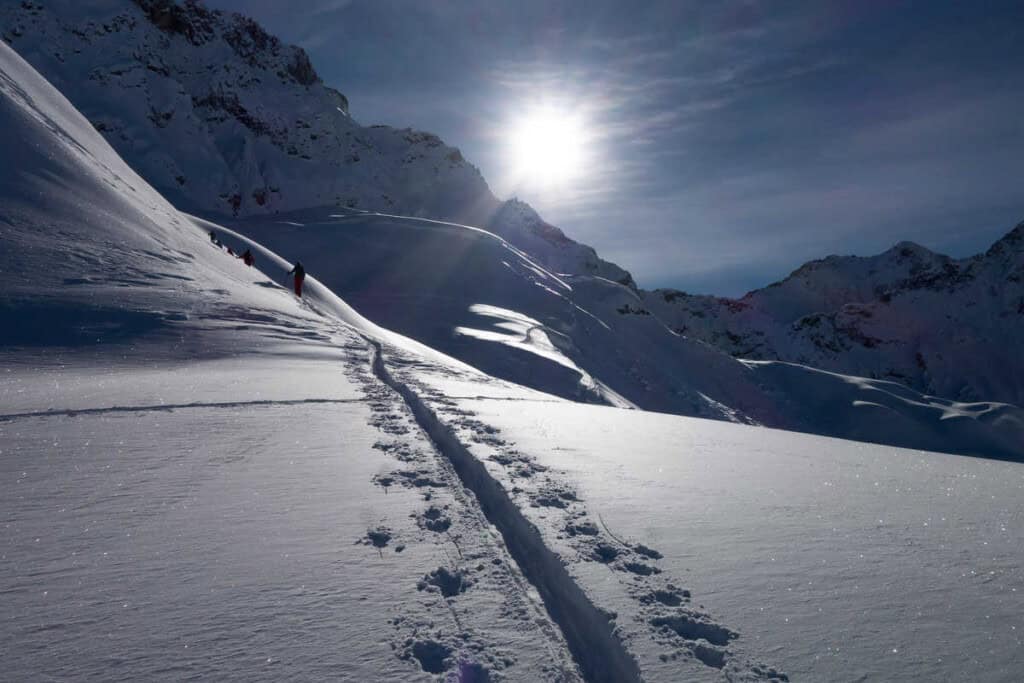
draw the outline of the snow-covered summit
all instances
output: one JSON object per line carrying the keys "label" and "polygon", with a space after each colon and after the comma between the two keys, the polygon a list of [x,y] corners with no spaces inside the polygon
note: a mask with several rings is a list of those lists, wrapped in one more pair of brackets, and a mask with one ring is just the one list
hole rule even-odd
{"label": "snow-covered summit", "polygon": [[620,281],[631,281],[630,275],[546,223],[528,205],[496,199],[477,169],[435,135],[409,129],[360,125],[349,116],[346,96],[322,83],[304,50],[283,44],[249,18],[207,9],[197,0],[29,0],[0,6],[0,35],[71,100],[133,168],[177,206],[209,215],[255,215],[329,205],[451,220],[490,228],[556,271],[590,273]]}

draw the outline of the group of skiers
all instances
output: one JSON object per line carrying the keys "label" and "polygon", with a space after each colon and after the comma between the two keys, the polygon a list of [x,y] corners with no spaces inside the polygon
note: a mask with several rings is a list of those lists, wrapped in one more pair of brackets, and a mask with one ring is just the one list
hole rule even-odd
{"label": "group of skiers", "polygon": [[[293,275],[294,290],[296,295],[301,298],[302,294],[303,283],[305,278],[305,270],[301,263],[297,261],[288,275]],[[234,257],[242,259],[246,266],[252,267],[255,262],[255,258],[250,249],[247,248],[241,255],[236,255],[231,247],[227,245],[226,249],[228,254]],[[215,231],[211,230],[209,234],[212,243],[219,248],[226,248],[217,236]]]}

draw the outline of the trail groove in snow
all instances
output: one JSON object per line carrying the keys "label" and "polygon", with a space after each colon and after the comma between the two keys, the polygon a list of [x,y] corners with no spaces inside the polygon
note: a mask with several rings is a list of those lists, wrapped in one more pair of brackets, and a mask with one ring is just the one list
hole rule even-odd
{"label": "trail groove in snow", "polygon": [[545,545],[539,532],[524,516],[502,487],[415,392],[389,372],[384,362],[382,347],[379,342],[368,339],[374,349],[372,368],[376,377],[402,397],[419,425],[430,438],[439,452],[448,459],[463,484],[474,493],[486,518],[501,534],[511,555],[524,575],[538,591],[551,617],[559,626],[572,654],[586,681],[592,683],[641,681],[637,664],[620,641],[608,616],[594,605],[569,574],[559,557]]}
{"label": "trail groove in snow", "polygon": [[92,415],[110,413],[121,413],[167,411],[182,409],[254,407],[263,406],[285,406],[309,404],[333,404],[360,403],[363,399],[328,399],[307,398],[307,399],[234,401],[228,402],[196,402],[177,404],[163,404],[132,406],[112,406],[97,408],[50,410],[5,414],[0,414],[0,422],[25,418],[58,416],[69,417],[80,415]]}

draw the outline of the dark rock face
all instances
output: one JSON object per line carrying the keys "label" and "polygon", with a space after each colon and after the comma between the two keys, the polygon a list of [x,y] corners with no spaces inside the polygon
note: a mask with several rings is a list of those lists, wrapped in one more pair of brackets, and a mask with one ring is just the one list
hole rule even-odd
{"label": "dark rock face", "polygon": [[145,12],[148,19],[161,30],[169,33],[184,35],[192,45],[202,45],[214,37],[213,25],[214,19],[220,14],[212,12],[193,0],[186,0],[182,6],[173,0],[132,0]]}

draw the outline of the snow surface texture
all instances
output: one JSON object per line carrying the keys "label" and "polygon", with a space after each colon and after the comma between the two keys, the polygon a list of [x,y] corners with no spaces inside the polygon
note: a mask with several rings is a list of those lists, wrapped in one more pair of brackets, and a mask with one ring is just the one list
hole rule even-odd
{"label": "snow surface texture", "polygon": [[475,228],[446,222],[354,211],[309,210],[284,217],[239,219],[231,225],[262,244],[298,259],[326,285],[380,325],[405,334],[495,376],[570,399],[748,423],[917,448],[1019,459],[1024,458],[1024,412],[1012,405],[993,403],[964,404],[923,395],[899,384],[822,372],[798,364],[741,362],[706,343],[674,332],[646,309],[641,295],[626,286],[589,275],[555,275],[497,236]]}
{"label": "snow surface texture", "polygon": [[207,10],[201,3],[164,0],[33,0],[0,6],[0,35],[74,103],[130,165],[180,208],[222,215],[255,215],[315,206],[338,205],[448,219],[488,226],[557,271],[594,273],[631,284],[629,273],[598,258],[592,248],[574,242],[521,201],[497,201],[477,169],[433,134],[380,126],[363,127],[349,116],[347,99],[322,83],[302,49],[284,45],[249,18]]}
{"label": "snow surface texture", "polygon": [[[313,278],[302,302],[278,284],[288,265],[262,247],[252,269],[210,241],[205,229],[176,211],[127,167],[68,102],[6,46],[0,45],[0,141],[11,156],[0,171],[3,315],[0,386],[0,592],[5,596],[0,641],[9,678],[282,679],[517,681],[781,681],[785,670],[813,679],[844,678],[1009,680],[1020,667],[1019,624],[1022,465],[892,449],[703,420],[579,405],[495,379],[371,323]],[[482,313],[521,328],[529,319],[491,308]]]}
{"label": "snow surface texture", "polygon": [[1024,468],[1019,464],[881,447],[760,428],[577,404],[523,402],[514,410],[488,398],[452,399],[445,380],[412,371],[404,373],[425,399],[541,531],[547,545],[561,554],[576,582],[617,615],[616,622],[648,680],[689,680],[673,676],[680,661],[720,668],[735,679],[759,671],[768,677],[771,667],[744,661],[745,648],[753,649],[795,680],[906,680],[1011,681],[1019,679],[1022,651]]}

